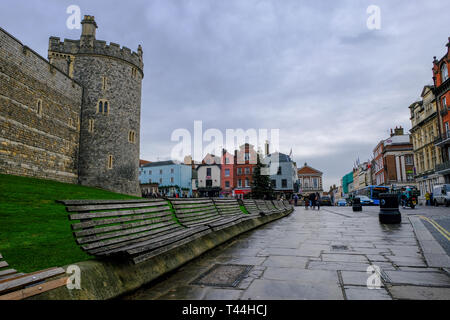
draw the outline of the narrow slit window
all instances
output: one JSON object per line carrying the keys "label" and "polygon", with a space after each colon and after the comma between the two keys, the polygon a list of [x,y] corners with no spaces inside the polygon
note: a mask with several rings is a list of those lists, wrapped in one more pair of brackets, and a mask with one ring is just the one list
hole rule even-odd
{"label": "narrow slit window", "polygon": [[104,103],[104,113],[107,114],[108,112],[108,103],[106,100]]}
{"label": "narrow slit window", "polygon": [[105,91],[107,87],[107,77],[103,76],[102,79],[102,87],[103,91]]}
{"label": "narrow slit window", "polygon": [[91,133],[95,132],[94,131],[94,121],[93,119],[89,119],[89,126],[88,131]]}
{"label": "narrow slit window", "polygon": [[100,101],[98,105],[98,113],[103,113],[103,101]]}
{"label": "narrow slit window", "polygon": [[111,155],[109,155],[108,160],[108,169],[112,169],[113,167],[113,156]]}
{"label": "narrow slit window", "polygon": [[42,100],[39,99],[37,102],[37,111],[36,111],[38,116],[42,116]]}

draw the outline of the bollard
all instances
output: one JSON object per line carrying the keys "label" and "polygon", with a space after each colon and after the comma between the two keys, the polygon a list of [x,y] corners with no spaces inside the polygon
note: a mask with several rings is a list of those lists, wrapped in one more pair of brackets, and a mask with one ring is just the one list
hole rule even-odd
{"label": "bollard", "polygon": [[399,209],[399,199],[397,194],[393,193],[383,193],[379,195],[380,199],[380,206],[379,219],[380,223],[385,224],[397,224],[401,223],[401,215]]}
{"label": "bollard", "polygon": [[362,211],[362,204],[361,206],[360,198],[358,197],[354,198],[353,201],[352,208],[354,212],[361,211]]}

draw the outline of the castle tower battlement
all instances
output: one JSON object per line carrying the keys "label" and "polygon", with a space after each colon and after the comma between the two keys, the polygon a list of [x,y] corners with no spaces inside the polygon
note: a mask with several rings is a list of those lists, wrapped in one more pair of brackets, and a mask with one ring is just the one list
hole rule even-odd
{"label": "castle tower battlement", "polygon": [[96,33],[97,25],[93,16],[85,16],[82,22],[83,29],[79,40],[65,39],[61,42],[59,37],[50,37],[49,42],[49,62],[58,67],[83,86],[83,99],[81,109],[80,144],[79,150],[78,173],[79,183],[84,185],[103,188],[117,192],[136,195],[140,195],[138,172],[139,168],[140,122],[141,96],[143,73],[143,52],[140,44],[136,53],[115,43],[97,40]]}

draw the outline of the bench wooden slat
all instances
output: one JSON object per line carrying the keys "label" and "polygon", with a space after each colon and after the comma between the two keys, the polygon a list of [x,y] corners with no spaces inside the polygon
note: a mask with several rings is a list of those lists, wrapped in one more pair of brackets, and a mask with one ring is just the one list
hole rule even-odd
{"label": "bench wooden slat", "polygon": [[145,237],[150,236],[154,236],[160,233],[169,230],[182,227],[176,224],[172,225],[166,226],[161,228],[157,228],[149,229],[143,232],[131,234],[124,236],[113,238],[111,238],[88,244],[83,244],[82,247],[85,250],[96,249],[94,248],[104,247],[109,245],[123,243],[129,240],[134,240]]}
{"label": "bench wooden slat", "polygon": [[161,229],[161,228],[173,225],[177,225],[174,221],[169,223],[155,224],[149,224],[139,227],[132,227],[126,228],[126,225],[122,225],[117,227],[124,227],[120,231],[104,233],[105,234],[99,234],[77,238],[77,243],[80,244],[90,243],[94,242],[98,242],[105,239],[118,239],[124,236],[132,234],[136,234],[141,233],[146,231],[155,230]]}
{"label": "bench wooden slat", "polygon": [[141,203],[119,204],[113,204],[93,205],[71,206],[67,206],[66,209],[69,212],[85,212],[89,211],[106,210],[123,209],[136,208],[140,208],[156,206],[155,203],[150,202],[144,202],[146,203]]}
{"label": "bench wooden slat", "polygon": [[139,246],[133,245],[126,248],[127,252],[132,255],[141,253],[147,251],[148,249],[152,249],[160,247],[180,240],[190,236],[190,235],[195,234],[208,229],[204,228],[190,228],[192,229],[185,230],[175,233],[172,235],[167,235],[160,237],[156,239],[152,239],[141,244]]}
{"label": "bench wooden slat", "polygon": [[102,218],[120,216],[125,216],[129,215],[149,213],[170,211],[170,209],[167,205],[163,207],[151,207],[144,209],[131,210],[115,211],[106,211],[100,212],[102,211],[84,213],[80,214],[73,214],[69,215],[70,220],[79,220],[97,218]]}
{"label": "bench wooden slat", "polygon": [[83,222],[77,223],[72,223],[72,229],[75,230],[79,229],[95,227],[105,225],[117,223],[149,219],[154,219],[168,217],[167,212],[159,213],[149,215],[145,214],[141,215],[134,215],[122,217],[97,220],[91,220]]}
{"label": "bench wooden slat", "polygon": [[62,278],[53,280],[42,283],[10,293],[4,295],[0,295],[0,300],[21,300],[41,293],[55,289],[62,286],[66,285],[68,277],[64,277]]}
{"label": "bench wooden slat", "polygon": [[118,224],[110,226],[96,228],[86,229],[79,231],[74,232],[74,234],[77,238],[79,237],[83,237],[97,234],[106,233],[119,230],[123,230],[146,225],[153,224],[160,226],[172,224],[176,224],[176,221],[171,217],[161,217],[161,218],[141,220],[136,221],[132,220],[134,222],[124,223]]}
{"label": "bench wooden slat", "polygon": [[4,269],[6,270],[1,270],[0,273],[0,277],[16,273],[18,272],[14,269]]}
{"label": "bench wooden slat", "polygon": [[65,270],[61,268],[51,268],[45,270],[29,274],[26,274],[12,279],[2,280],[0,282],[0,292],[5,292],[21,288],[21,287],[33,284],[34,283],[39,282],[58,275],[65,273]]}
{"label": "bench wooden slat", "polygon": [[0,268],[8,267],[10,265],[5,261],[0,261]]}
{"label": "bench wooden slat", "polygon": [[140,203],[154,201],[158,201],[156,200],[163,201],[159,199],[124,199],[120,200],[121,199],[117,200],[58,200],[55,202],[63,204],[67,206],[86,205],[91,205],[112,204],[119,204],[136,203]]}
{"label": "bench wooden slat", "polygon": [[181,245],[188,243],[205,235],[211,232],[210,228],[205,230],[194,234],[184,239],[174,243],[149,252],[149,253],[138,255],[137,256],[133,258],[134,263],[139,263],[145,261],[158,255],[173,249]]}

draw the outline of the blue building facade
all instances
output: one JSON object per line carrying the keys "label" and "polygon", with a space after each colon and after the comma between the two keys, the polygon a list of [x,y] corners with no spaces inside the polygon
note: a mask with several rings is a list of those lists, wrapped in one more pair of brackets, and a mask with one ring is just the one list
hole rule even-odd
{"label": "blue building facade", "polygon": [[160,161],[158,162],[153,162],[140,167],[139,178],[141,184],[157,183],[158,185],[159,193],[168,196],[176,196],[177,194],[181,197],[185,196],[189,197],[192,196],[192,166],[173,161]]}

